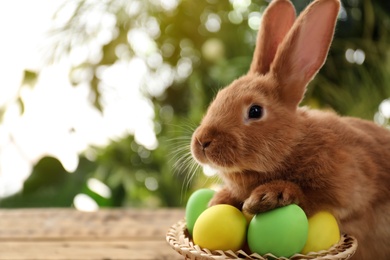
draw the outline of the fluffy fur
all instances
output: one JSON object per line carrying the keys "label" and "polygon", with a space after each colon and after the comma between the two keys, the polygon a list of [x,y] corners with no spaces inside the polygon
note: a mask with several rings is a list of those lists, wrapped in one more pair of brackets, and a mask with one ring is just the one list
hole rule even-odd
{"label": "fluffy fur", "polygon": [[[292,203],[298,203],[309,216],[320,210],[329,210],[337,219],[342,231],[355,236],[359,243],[358,250],[353,259],[387,259],[390,253],[390,131],[380,127],[371,122],[355,118],[341,117],[333,113],[314,110],[298,106],[303,97],[307,85],[324,63],[333,37],[336,20],[340,4],[338,0],[316,0],[306,8],[296,20],[295,11],[289,0],[273,0],[263,15],[263,20],[259,33],[253,61],[248,74],[236,80],[218,93],[192,137],[191,150],[194,157],[201,165],[207,165],[217,170],[224,181],[225,187],[215,195],[210,204],[228,203],[250,214],[254,214]],[[255,104],[263,107],[263,116],[257,119],[248,118],[248,109]]]}

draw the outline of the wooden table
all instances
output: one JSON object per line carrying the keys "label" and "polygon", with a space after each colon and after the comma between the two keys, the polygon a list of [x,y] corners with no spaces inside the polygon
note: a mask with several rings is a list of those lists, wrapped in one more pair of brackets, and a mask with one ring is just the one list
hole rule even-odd
{"label": "wooden table", "polygon": [[79,260],[94,259],[108,260],[121,259],[161,259],[174,260],[183,258],[171,248],[165,240],[165,236],[170,226],[184,217],[184,209],[160,209],[156,210],[136,209],[124,209],[102,210],[92,213],[82,212],[72,209],[22,209],[10,210],[0,209],[0,260],[22,260],[37,259],[42,260],[51,259],[55,260],[62,259],[75,259]]}

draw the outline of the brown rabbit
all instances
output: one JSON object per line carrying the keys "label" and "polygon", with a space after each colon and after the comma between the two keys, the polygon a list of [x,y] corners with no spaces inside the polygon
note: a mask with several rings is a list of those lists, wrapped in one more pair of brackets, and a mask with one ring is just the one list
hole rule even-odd
{"label": "brown rabbit", "polygon": [[263,16],[253,60],[248,74],[236,80],[229,86],[220,91],[210,106],[200,125],[192,135],[191,150],[194,157],[201,165],[211,167],[218,171],[225,184],[224,188],[215,195],[210,204],[228,203],[241,209],[247,213],[254,214],[277,207],[293,203],[300,205],[309,216],[320,210],[330,211],[338,219],[341,231],[357,237],[359,244],[358,249],[353,259],[376,260],[389,259],[390,255],[390,131],[364,120],[339,116],[333,113],[313,110],[298,106],[304,95],[306,86],[322,66],[326,58],[333,35],[340,4],[338,0],[317,0],[312,3],[295,20],[295,11],[289,0],[274,0],[269,6]]}

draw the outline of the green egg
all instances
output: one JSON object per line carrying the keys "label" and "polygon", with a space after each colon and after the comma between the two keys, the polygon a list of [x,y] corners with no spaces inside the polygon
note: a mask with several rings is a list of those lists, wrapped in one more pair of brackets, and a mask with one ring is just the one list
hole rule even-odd
{"label": "green egg", "polygon": [[186,220],[187,228],[190,234],[191,235],[192,235],[194,226],[197,219],[202,212],[208,208],[208,204],[211,199],[214,195],[216,191],[209,189],[199,189],[192,194],[187,202],[185,214]]}
{"label": "green egg", "polygon": [[257,214],[251,221],[248,228],[247,239],[250,250],[261,255],[271,253],[277,257],[286,257],[288,258],[295,254],[300,252],[304,247],[308,237],[308,220],[303,210],[298,206],[294,204],[282,207],[262,213]]}

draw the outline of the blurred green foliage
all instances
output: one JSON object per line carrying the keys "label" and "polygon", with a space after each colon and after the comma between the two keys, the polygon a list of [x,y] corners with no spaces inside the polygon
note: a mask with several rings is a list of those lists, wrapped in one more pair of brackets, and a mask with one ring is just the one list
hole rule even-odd
{"label": "blurred green foliage", "polygon": [[[135,57],[143,59],[148,65],[150,78],[158,78],[168,69],[174,72],[174,78],[161,87],[164,91],[156,94],[148,88],[148,80],[142,88],[145,96],[152,101],[155,111],[155,129],[159,143],[158,149],[150,150],[136,143],[132,134],[120,140],[114,140],[105,148],[91,147],[80,159],[79,168],[73,173],[67,173],[56,158],[43,158],[35,167],[20,193],[0,201],[0,207],[40,207],[47,206],[64,207],[72,205],[74,196],[80,193],[88,194],[101,206],[167,207],[182,206],[193,189],[213,183],[216,179],[209,179],[199,173],[198,167],[189,162],[189,143],[192,130],[196,127],[211,100],[217,91],[248,70],[254,48],[257,31],[253,28],[266,5],[266,1],[235,0],[227,1],[212,0],[202,1],[113,0],[101,1],[76,0],[67,2],[58,12],[57,16],[71,4],[75,9],[65,24],[53,29],[50,48],[47,56],[53,63],[80,45],[88,45],[98,37],[99,28],[94,31],[88,29],[84,18],[95,10],[112,15],[115,19],[115,34],[113,38],[100,46],[100,58],[87,59],[72,69],[92,72],[90,77],[86,80],[94,94],[90,102],[102,111],[99,72],[100,66],[109,66],[120,60],[128,61]],[[315,79],[311,82],[303,103],[314,108],[332,109],[343,115],[349,115],[372,119],[377,112],[379,103],[390,95],[390,3],[380,0],[342,0],[343,8],[340,15],[335,37],[327,62]],[[155,46],[148,52],[139,51],[129,40],[129,34],[135,30],[144,30]],[[89,178],[95,178],[106,184],[111,189],[111,198],[104,198],[89,189],[87,183]],[[310,1],[296,0],[294,4],[299,13]],[[26,71],[25,80],[31,83],[36,79],[36,72]],[[70,77],[75,87],[82,82],[72,76],[72,72]],[[151,57],[162,58],[157,67]]]}

